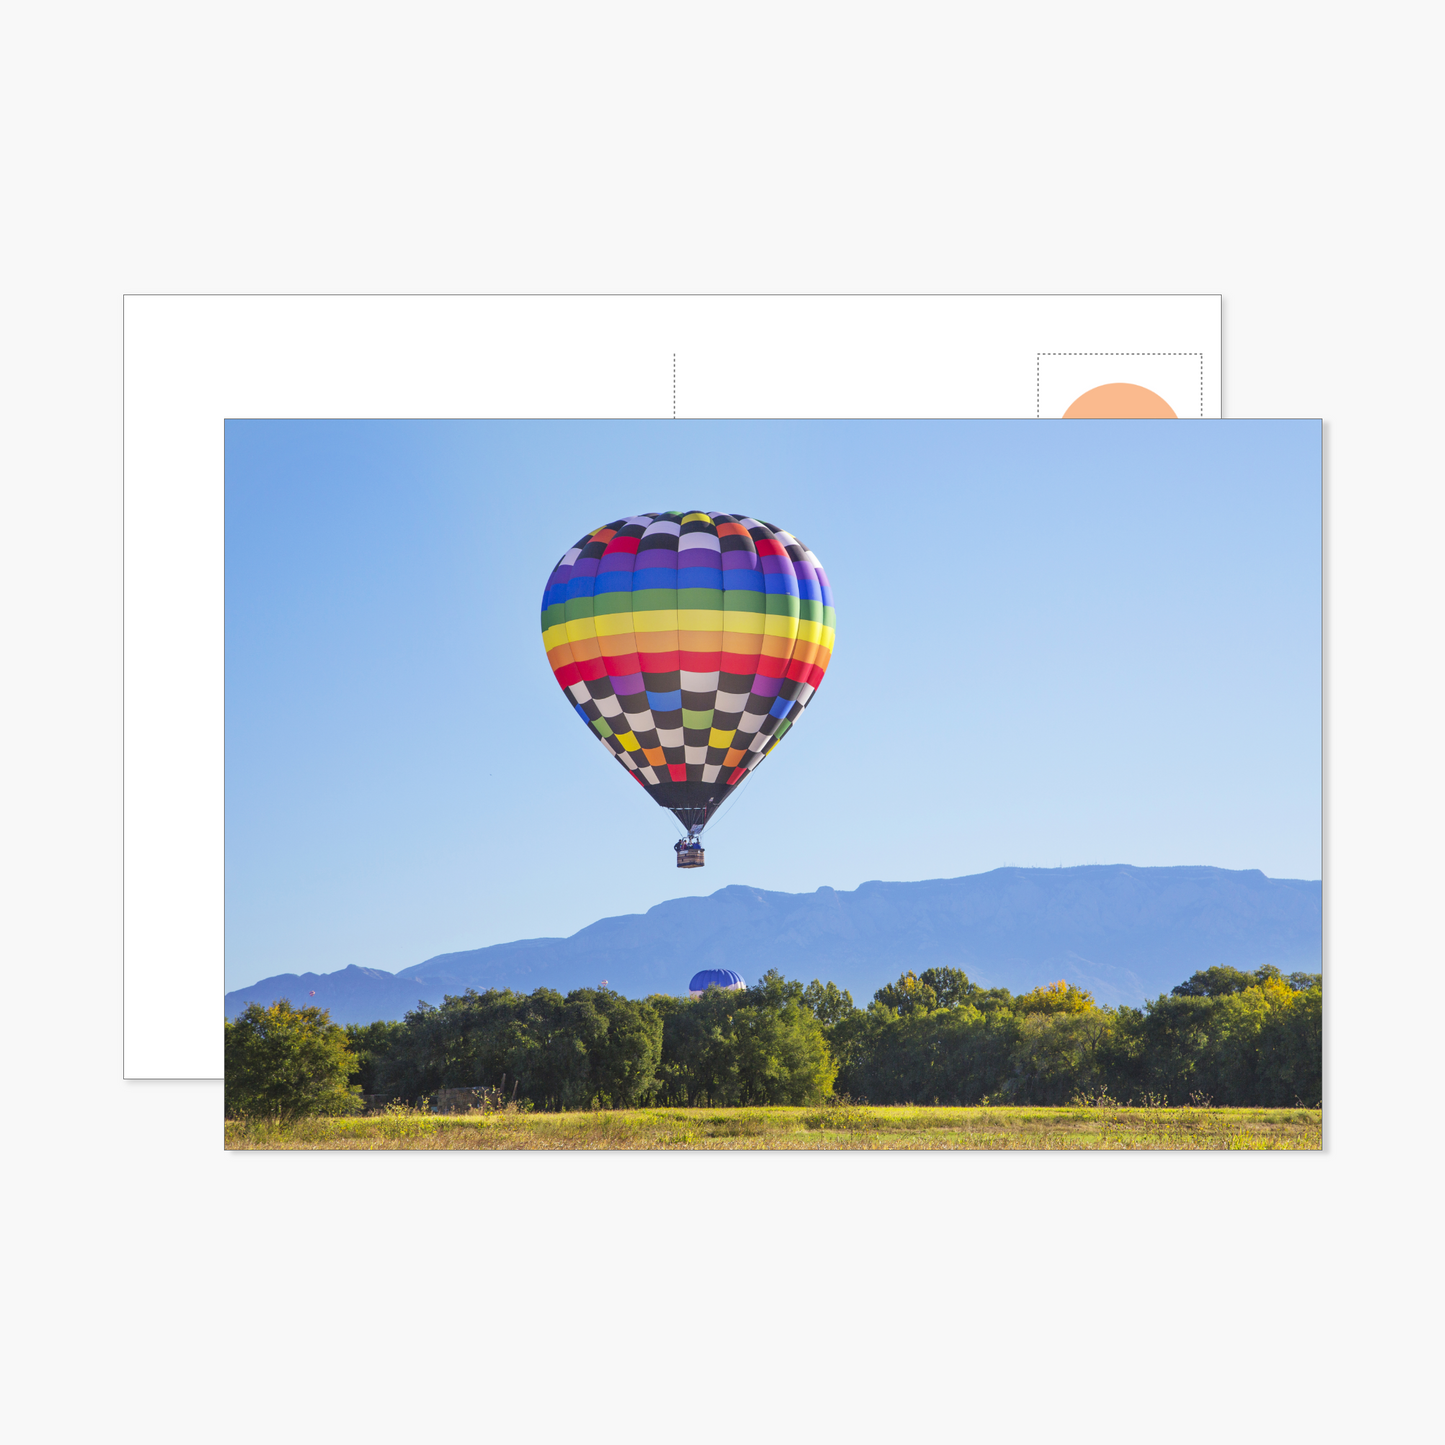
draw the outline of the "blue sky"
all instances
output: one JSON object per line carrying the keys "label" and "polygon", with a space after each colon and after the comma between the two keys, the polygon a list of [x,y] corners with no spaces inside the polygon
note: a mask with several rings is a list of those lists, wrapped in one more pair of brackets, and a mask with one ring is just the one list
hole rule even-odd
{"label": "blue sky", "polygon": [[[226,431],[226,972],[228,989],[274,973],[365,966],[394,971],[438,953],[524,937],[569,934],[595,919],[738,883],[785,891],[969,874],[1005,865],[1206,864],[1318,879],[1321,854],[1320,424],[1296,421],[1094,422],[392,422],[230,421]],[[625,514],[687,507],[750,513],[794,532],[825,564],[838,604],[837,648],[826,681],[796,727],[708,831],[706,869],[674,868],[675,826],[589,735],[552,679],[537,622],[543,586],[558,556],[587,530]]]}

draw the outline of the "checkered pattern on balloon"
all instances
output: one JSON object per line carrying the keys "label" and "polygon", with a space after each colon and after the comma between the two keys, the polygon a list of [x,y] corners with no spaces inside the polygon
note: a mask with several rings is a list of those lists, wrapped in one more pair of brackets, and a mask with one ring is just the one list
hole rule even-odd
{"label": "checkered pattern on balloon", "polygon": [[695,847],[697,836],[730,795],[780,742],[816,693],[831,659],[835,629],[834,599],[821,563],[799,540],[779,527],[737,514],[693,511],[642,514],[615,521],[586,534],[560,558],[548,582],[542,604],[542,631],[549,664],[582,721],[655,801],[678,816]]}

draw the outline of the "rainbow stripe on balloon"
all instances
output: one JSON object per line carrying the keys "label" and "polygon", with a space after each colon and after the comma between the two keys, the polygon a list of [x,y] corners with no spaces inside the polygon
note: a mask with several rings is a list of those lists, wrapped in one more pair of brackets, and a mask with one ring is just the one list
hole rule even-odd
{"label": "rainbow stripe on balloon", "polygon": [[543,641],[554,673],[582,720],[662,806],[707,820],[731,790],[778,744],[814,695],[829,665],[834,644],[835,614],[830,586],[818,559],[785,530],[749,517],[718,512],[654,512],[621,519],[588,533],[560,558],[548,582],[542,604]]}

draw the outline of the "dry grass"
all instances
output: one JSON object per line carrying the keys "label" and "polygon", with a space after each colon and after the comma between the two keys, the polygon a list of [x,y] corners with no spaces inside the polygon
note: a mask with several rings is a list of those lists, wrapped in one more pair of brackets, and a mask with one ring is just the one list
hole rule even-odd
{"label": "dry grass", "polygon": [[225,1122],[225,1148],[239,1150],[915,1150],[1321,1150],[1323,1117],[1318,1109],[1146,1109],[1115,1107],[875,1107],[849,1104],[810,1108],[666,1108],[549,1114],[515,1112],[438,1116],[408,1110],[357,1118],[309,1119],[287,1127],[262,1122]]}

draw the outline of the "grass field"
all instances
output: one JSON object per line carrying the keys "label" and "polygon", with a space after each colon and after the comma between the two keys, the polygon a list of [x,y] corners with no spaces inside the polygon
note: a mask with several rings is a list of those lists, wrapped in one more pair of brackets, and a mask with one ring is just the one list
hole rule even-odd
{"label": "grass field", "polygon": [[664,1108],[547,1114],[508,1111],[440,1116],[402,1108],[364,1117],[307,1119],[286,1127],[264,1122],[225,1122],[225,1148],[237,1150],[888,1150],[1321,1150],[1323,1117],[1318,1109],[1204,1109],[1063,1107],[977,1108],[834,1105],[817,1108]]}

